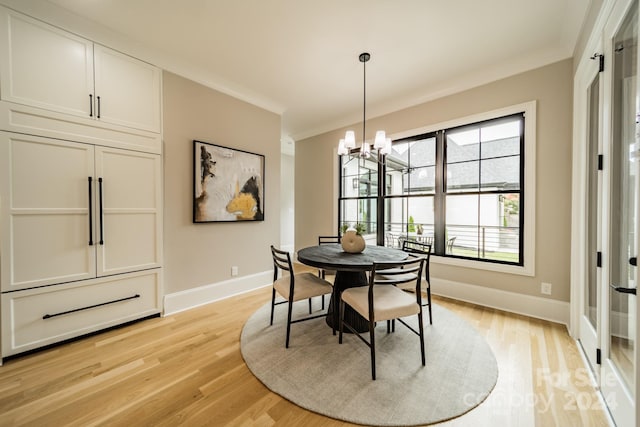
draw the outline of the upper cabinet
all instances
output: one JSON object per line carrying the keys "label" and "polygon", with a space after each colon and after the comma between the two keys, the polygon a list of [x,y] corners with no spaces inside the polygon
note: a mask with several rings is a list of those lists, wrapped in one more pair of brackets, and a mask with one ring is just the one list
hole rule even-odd
{"label": "upper cabinet", "polygon": [[0,8],[0,69],[0,96],[2,100],[94,120],[97,127],[104,123],[158,133],[160,132],[160,83],[161,75],[159,69],[149,64],[107,48],[45,23],[4,8]]}
{"label": "upper cabinet", "polygon": [[160,72],[158,68],[128,56],[96,44],[94,48],[95,90],[95,114],[98,119],[111,123],[146,130],[160,132]]}

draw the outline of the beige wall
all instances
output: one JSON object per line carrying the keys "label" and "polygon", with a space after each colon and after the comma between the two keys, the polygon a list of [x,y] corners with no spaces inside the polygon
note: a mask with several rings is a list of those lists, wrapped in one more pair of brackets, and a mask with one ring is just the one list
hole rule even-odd
{"label": "beige wall", "polygon": [[[231,266],[239,266],[239,277],[271,270],[272,266],[269,245],[278,244],[280,237],[280,116],[223,94],[171,73],[163,72],[164,189],[164,269],[165,293],[171,293],[231,279]],[[193,143],[194,139],[265,155],[265,221],[260,222],[192,224],[193,185]]]}
{"label": "beige wall", "polygon": [[[553,283],[552,298],[569,302],[570,274],[571,152],[572,138],[572,59],[563,61],[450,96],[367,121],[367,129],[385,129],[389,135],[534,100],[537,101],[536,235],[535,276],[531,277],[444,265],[433,261],[431,271],[433,277],[531,295],[540,296],[540,282]],[[295,207],[296,211],[295,242],[296,249],[315,244],[318,234],[335,233],[333,208],[336,195],[333,188],[336,159],[335,148],[346,127],[308,139],[296,142],[296,170]],[[361,129],[361,125],[353,125],[359,140],[357,129]]]}

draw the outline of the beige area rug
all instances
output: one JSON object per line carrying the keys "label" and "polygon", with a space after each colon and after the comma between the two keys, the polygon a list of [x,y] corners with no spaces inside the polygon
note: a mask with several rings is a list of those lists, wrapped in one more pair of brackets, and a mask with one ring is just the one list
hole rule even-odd
{"label": "beige area rug", "polygon": [[[494,388],[498,375],[497,362],[488,344],[469,324],[453,313],[437,305],[433,307],[433,325],[428,325],[428,316],[425,310],[425,332],[426,366],[421,365],[418,337],[396,321],[396,332],[386,334],[386,321],[376,327],[377,380],[371,381],[369,348],[356,337],[345,333],[342,346],[323,318],[292,324],[290,349],[285,349],[286,320],[286,305],[276,306],[273,326],[269,326],[270,304],[266,304],[250,317],[243,329],[241,337],[241,351],[247,365],[254,375],[271,390],[299,406],[326,416],[354,423],[375,426],[400,426],[429,424],[443,421],[462,415],[482,402]],[[294,314],[304,315],[309,306],[304,302],[294,304]]]}

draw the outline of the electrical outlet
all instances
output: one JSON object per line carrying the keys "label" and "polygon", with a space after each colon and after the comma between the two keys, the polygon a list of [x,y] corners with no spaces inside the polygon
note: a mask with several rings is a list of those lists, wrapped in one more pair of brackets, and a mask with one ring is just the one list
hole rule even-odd
{"label": "electrical outlet", "polygon": [[551,295],[552,291],[552,284],[550,283],[541,282],[541,292],[542,294]]}
{"label": "electrical outlet", "polygon": [[238,274],[238,267],[236,266],[232,266],[231,269],[231,276],[237,276]]}

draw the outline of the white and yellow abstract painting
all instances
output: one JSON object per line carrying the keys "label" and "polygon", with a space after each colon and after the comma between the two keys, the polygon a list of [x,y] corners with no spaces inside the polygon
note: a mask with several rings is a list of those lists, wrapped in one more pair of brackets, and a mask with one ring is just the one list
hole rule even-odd
{"label": "white and yellow abstract painting", "polygon": [[262,155],[194,140],[194,199],[193,218],[194,222],[245,221],[264,221],[264,156]]}

